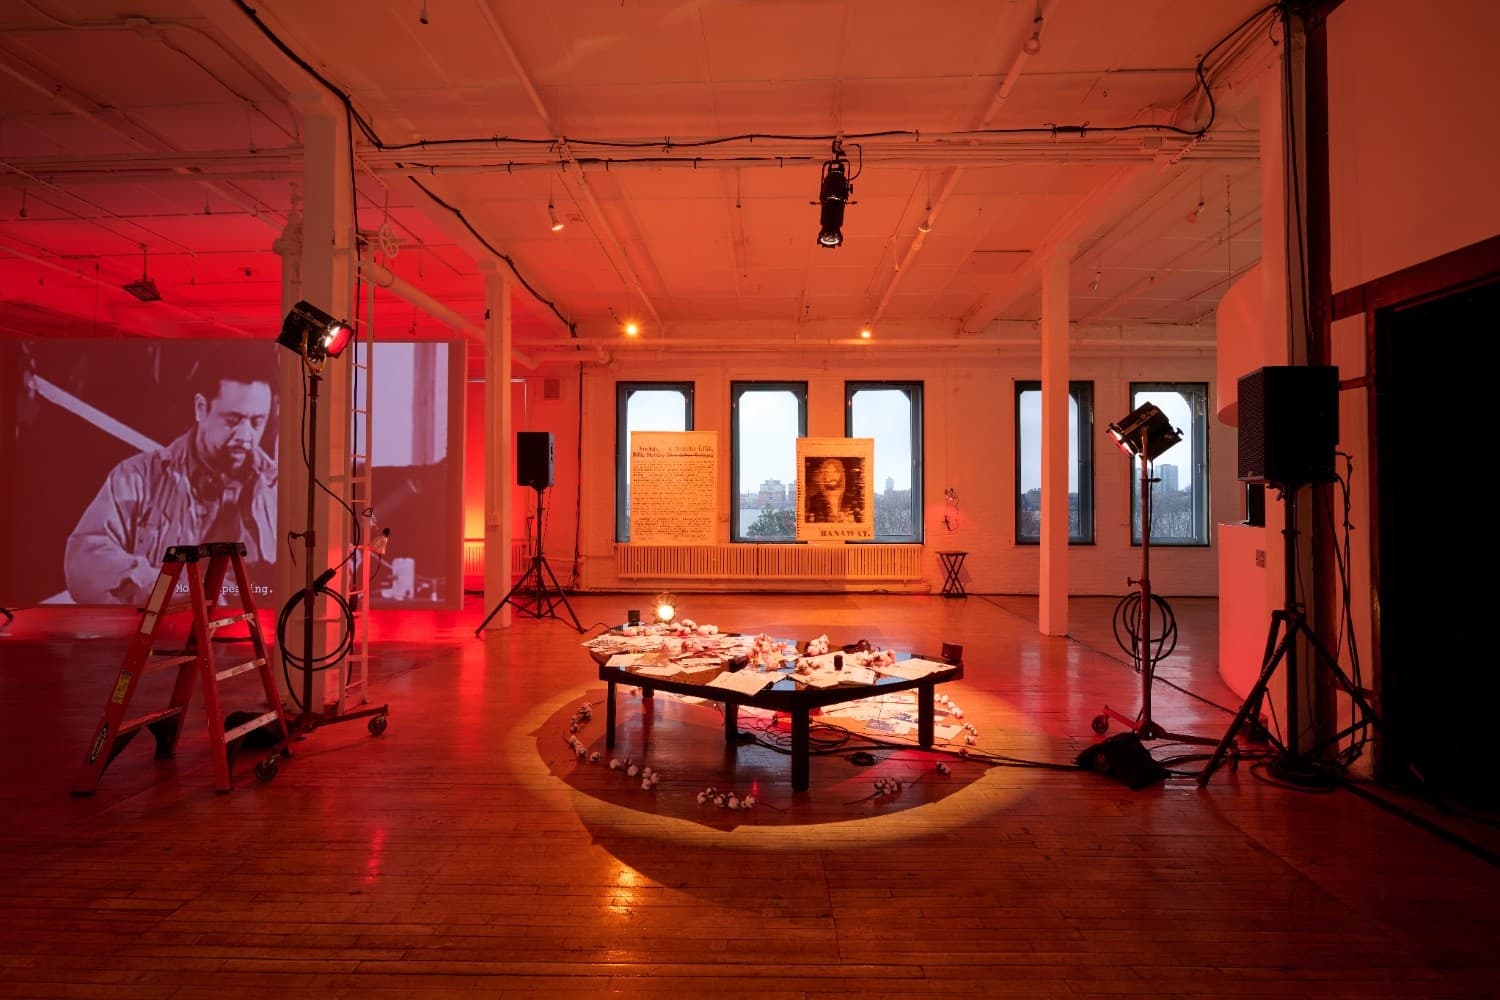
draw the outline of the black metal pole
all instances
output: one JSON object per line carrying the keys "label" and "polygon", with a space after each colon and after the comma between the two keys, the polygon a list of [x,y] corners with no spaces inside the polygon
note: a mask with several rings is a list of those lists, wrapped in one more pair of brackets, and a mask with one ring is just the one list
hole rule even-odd
{"label": "black metal pole", "polygon": [[1302,612],[1296,602],[1296,575],[1297,500],[1298,484],[1288,484],[1283,487],[1286,501],[1283,534],[1283,605],[1288,633],[1284,657],[1288,729],[1286,746],[1288,758],[1295,761],[1300,758],[1300,737],[1301,721],[1299,717],[1298,627],[1303,620]]}
{"label": "black metal pole", "polygon": [[315,506],[317,443],[317,405],[320,374],[308,369],[308,417],[307,436],[308,458],[305,532],[303,536],[305,581],[303,596],[304,621],[303,626],[303,662],[302,715],[298,728],[305,731],[310,730],[312,725],[300,725],[316,718],[312,703],[313,693],[314,602]]}
{"label": "black metal pole", "polygon": [[1151,479],[1152,463],[1149,457],[1147,434],[1143,429],[1142,439],[1141,513],[1142,576],[1139,582],[1140,592],[1139,633],[1137,645],[1142,684],[1141,736],[1152,739],[1152,722],[1151,699],[1152,692],[1151,637],[1151,593],[1149,575],[1151,520]]}

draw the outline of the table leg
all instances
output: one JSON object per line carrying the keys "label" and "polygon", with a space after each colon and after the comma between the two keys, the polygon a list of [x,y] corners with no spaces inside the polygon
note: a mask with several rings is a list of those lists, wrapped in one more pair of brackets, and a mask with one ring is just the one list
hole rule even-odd
{"label": "table leg", "polygon": [[934,701],[935,683],[928,682],[917,686],[919,715],[918,726],[919,745],[925,748],[930,748],[934,741],[935,716]]}
{"label": "table leg", "polygon": [[606,721],[606,748],[612,748],[615,744],[616,704],[616,681],[610,680],[607,684],[608,691],[607,696]]}
{"label": "table leg", "polygon": [[725,739],[727,744],[738,745],[737,705],[726,702],[724,706]]}
{"label": "table leg", "polygon": [[807,790],[810,784],[810,723],[808,708],[799,708],[792,711],[792,788],[794,792]]}

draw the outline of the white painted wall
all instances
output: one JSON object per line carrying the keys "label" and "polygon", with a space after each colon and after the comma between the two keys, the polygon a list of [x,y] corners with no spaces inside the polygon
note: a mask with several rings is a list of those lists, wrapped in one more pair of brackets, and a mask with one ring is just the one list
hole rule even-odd
{"label": "white painted wall", "polygon": [[[937,549],[966,549],[965,580],[970,593],[1037,593],[1038,547],[1014,544],[1015,462],[1014,382],[1040,378],[1037,350],[998,347],[989,351],[882,351],[877,343],[865,354],[828,349],[731,354],[703,352],[620,353],[611,364],[582,366],[582,475],[577,457],[579,365],[546,365],[534,378],[562,375],[562,400],[535,404],[530,427],[553,431],[557,445],[557,484],[551,494],[547,533],[549,564],[566,583],[571,563],[576,512],[581,509],[581,587],[594,590],[637,589],[638,585],[615,576],[613,555],[616,382],[646,380],[692,380],[695,384],[695,429],[720,431],[720,540],[729,541],[729,389],[731,381],[789,379],[808,381],[809,436],[842,436],[845,379],[918,379],[924,382],[926,578],[915,590],[939,591],[942,581]],[[1071,377],[1095,382],[1096,544],[1071,547],[1070,581],[1074,594],[1124,594],[1127,578],[1140,576],[1140,549],[1129,545],[1129,463],[1105,437],[1104,426],[1131,411],[1127,387],[1132,380],[1208,382],[1211,410],[1217,389],[1211,329],[1093,330],[1072,363]],[[1217,592],[1216,553],[1212,544],[1198,548],[1152,547],[1153,588],[1167,596],[1209,596]],[[1210,419],[1211,523],[1239,510],[1234,438]],[[943,527],[944,490],[950,486],[962,500],[960,529],[951,533]],[[774,579],[758,585],[769,590],[795,589]],[[829,581],[826,589],[842,589],[841,581]],[[1164,339],[1184,346],[1162,347]]]}

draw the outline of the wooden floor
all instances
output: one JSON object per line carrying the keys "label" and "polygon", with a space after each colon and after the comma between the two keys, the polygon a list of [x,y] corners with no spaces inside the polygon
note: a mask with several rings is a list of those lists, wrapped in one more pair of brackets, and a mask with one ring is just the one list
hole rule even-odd
{"label": "wooden floor", "polygon": [[[1498,870],[1481,851],[1350,790],[1316,793],[1275,784],[1247,762],[1199,787],[1186,760],[1175,777],[1140,790],[1069,764],[1096,739],[1089,722],[1107,704],[1134,713],[1140,685],[1111,636],[1112,599],[1076,599],[1070,610],[1074,639],[1039,637],[1032,598],[686,596],[683,613],[728,629],[934,652],[943,641],[965,646],[966,677],[946,689],[978,733],[969,757],[874,746],[872,766],[849,761],[862,737],[818,731],[833,752],[813,759],[811,790],[791,793],[787,758],[773,748],[785,721],[741,716],[741,728],[762,740],[728,748],[714,705],[624,696],[617,753],[663,775],[654,791],[606,765],[601,683],[570,626],[527,618],[478,640],[472,633],[486,609],[473,598],[461,614],[377,614],[372,696],[391,705],[387,732],[371,737],[362,721],[323,727],[298,744],[268,784],[251,775],[257,755],[241,754],[233,793],[216,795],[199,699],[175,760],[156,761],[144,736],[112,763],[95,795],[75,799],[68,791],[137,619],[128,613],[26,609],[0,635],[0,730],[11,753],[0,782],[0,996],[109,998],[718,996],[779,997],[1494,997],[1500,989]],[[1239,703],[1217,680],[1214,601],[1174,599],[1181,639],[1160,677],[1231,709]],[[1154,721],[1175,732],[1222,736],[1229,716],[1162,683],[1154,694]],[[622,621],[629,597],[574,597],[584,624]],[[749,812],[697,804],[709,785],[759,798]],[[578,734],[605,762],[577,758],[565,738],[582,705],[598,710]],[[876,777],[901,779],[899,795],[875,795]],[[1194,748],[1150,744],[1159,760]]]}

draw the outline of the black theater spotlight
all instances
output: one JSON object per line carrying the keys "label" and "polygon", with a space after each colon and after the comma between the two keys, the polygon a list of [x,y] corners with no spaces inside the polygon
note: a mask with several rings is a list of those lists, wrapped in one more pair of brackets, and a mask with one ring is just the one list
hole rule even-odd
{"label": "black theater spotlight", "polygon": [[842,228],[846,206],[853,193],[853,177],[849,172],[849,161],[845,158],[841,142],[835,140],[832,147],[833,158],[823,164],[823,169],[818,203],[820,207],[820,229],[817,239],[818,245],[829,248],[838,248],[843,242]]}
{"label": "black theater spotlight", "polygon": [[1182,436],[1180,430],[1173,428],[1165,414],[1154,404],[1147,401],[1118,422],[1108,425],[1107,432],[1125,454],[1132,457],[1141,456],[1147,461],[1153,461],[1160,455],[1180,441]]}
{"label": "black theater spotlight", "polygon": [[304,300],[297,303],[285,317],[277,342],[295,353],[302,355],[314,364],[321,364],[327,357],[338,357],[352,340],[353,330],[348,321],[338,320]]}

